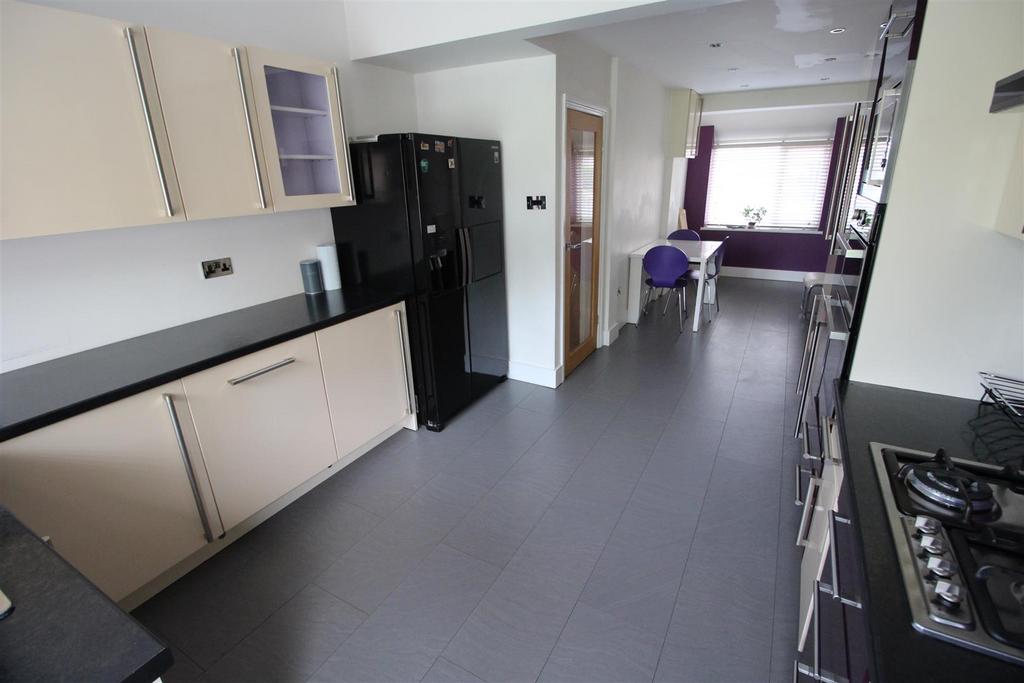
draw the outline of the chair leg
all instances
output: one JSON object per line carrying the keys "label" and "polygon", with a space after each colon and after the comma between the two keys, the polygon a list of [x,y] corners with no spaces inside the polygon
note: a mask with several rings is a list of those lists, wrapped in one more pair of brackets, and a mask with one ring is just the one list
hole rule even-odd
{"label": "chair leg", "polygon": [[716,312],[720,312],[720,291],[718,290],[717,279],[715,282],[715,294]]}
{"label": "chair leg", "polygon": [[684,323],[685,289],[686,288],[676,289],[677,295],[677,304],[679,316],[679,330],[681,334],[684,330]]}
{"label": "chair leg", "polygon": [[670,296],[666,296],[665,307],[664,305],[662,316],[664,316],[667,312],[668,306],[669,308],[671,298]]}
{"label": "chair leg", "polygon": [[682,290],[682,294],[683,298],[682,300],[682,304],[684,315],[688,312],[687,309],[686,292],[687,294],[687,283],[685,281]]}
{"label": "chair leg", "polygon": [[654,288],[647,286],[641,309],[641,314],[646,316],[652,293]]}

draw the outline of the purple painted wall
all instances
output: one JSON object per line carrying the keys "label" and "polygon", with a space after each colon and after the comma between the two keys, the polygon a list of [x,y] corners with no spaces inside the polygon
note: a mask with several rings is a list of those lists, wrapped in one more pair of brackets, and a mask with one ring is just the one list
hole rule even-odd
{"label": "purple painted wall", "polygon": [[687,215],[687,221],[690,228],[698,230],[705,225],[706,206],[711,157],[714,138],[714,126],[701,126],[698,135],[697,156],[687,161],[687,169],[684,198],[684,205]]}
{"label": "purple painted wall", "polygon": [[745,231],[741,230],[722,231],[704,228],[700,231],[703,239],[712,240],[723,240],[727,235],[729,239],[723,265],[737,267],[800,271],[824,272],[826,266],[828,245],[820,232],[812,231],[805,233],[785,233],[754,230]]}

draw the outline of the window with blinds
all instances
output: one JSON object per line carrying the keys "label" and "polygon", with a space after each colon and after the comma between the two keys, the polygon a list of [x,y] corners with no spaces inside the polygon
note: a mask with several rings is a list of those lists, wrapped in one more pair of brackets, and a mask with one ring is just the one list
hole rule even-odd
{"label": "window with blinds", "polygon": [[595,141],[593,131],[574,131],[574,136],[580,138],[572,140],[572,152],[569,171],[570,177],[569,181],[573,189],[570,210],[570,219],[572,223],[589,227],[593,224],[595,160]]}
{"label": "window with blinds", "polygon": [[707,198],[706,223],[711,224],[745,226],[749,221],[742,214],[745,207],[766,208],[767,212],[758,227],[818,228],[825,195],[832,143],[828,140],[811,142],[733,144],[714,147],[712,153]]}

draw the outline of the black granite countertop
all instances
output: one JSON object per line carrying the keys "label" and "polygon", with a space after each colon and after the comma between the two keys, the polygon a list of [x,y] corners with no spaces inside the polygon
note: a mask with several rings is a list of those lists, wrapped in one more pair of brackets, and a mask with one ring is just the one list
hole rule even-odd
{"label": "black granite countertop", "polygon": [[0,506],[0,587],[14,605],[14,611],[0,622],[0,680],[11,683],[65,681],[90,681],[150,683],[164,674],[173,662],[171,652],[141,625],[127,614],[18,521],[9,511]]}
{"label": "black granite countertop", "polygon": [[840,422],[846,442],[845,481],[849,483],[855,528],[859,531],[866,584],[865,602],[878,683],[909,683],[915,681],[985,681],[989,683],[1024,680],[1024,668],[922,635],[912,628],[912,619],[868,443],[875,441],[928,452],[944,448],[952,457],[997,462],[1024,455],[1024,438],[996,443],[991,437],[994,422],[1000,418],[988,408],[982,410],[980,418],[978,401],[851,382],[837,388],[840,404]]}
{"label": "black granite countertop", "polygon": [[404,298],[401,293],[361,288],[346,288],[315,296],[300,294],[189,323],[0,374],[0,442],[207,368],[398,302]]}

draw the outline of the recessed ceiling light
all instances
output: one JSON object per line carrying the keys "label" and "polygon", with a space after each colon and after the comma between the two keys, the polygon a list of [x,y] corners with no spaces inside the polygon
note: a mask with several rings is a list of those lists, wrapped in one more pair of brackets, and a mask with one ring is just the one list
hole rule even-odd
{"label": "recessed ceiling light", "polygon": [[730,72],[737,72],[739,69],[736,67],[731,67],[727,69]]}
{"label": "recessed ceiling light", "polygon": [[711,48],[719,48],[723,45],[722,44],[721,42],[713,42],[709,44],[710,49]]}
{"label": "recessed ceiling light", "polygon": [[749,84],[741,84],[740,87],[743,88],[748,88],[749,86]]}
{"label": "recessed ceiling light", "polygon": [[846,31],[846,28],[842,27],[836,27],[829,30],[830,35],[831,34],[840,34]]}
{"label": "recessed ceiling light", "polygon": [[837,58],[835,57],[826,57],[824,60],[824,62],[833,62],[837,61]]}
{"label": "recessed ceiling light", "polygon": [[820,80],[823,81],[829,81],[830,79],[830,77],[826,77],[821,77]]}

